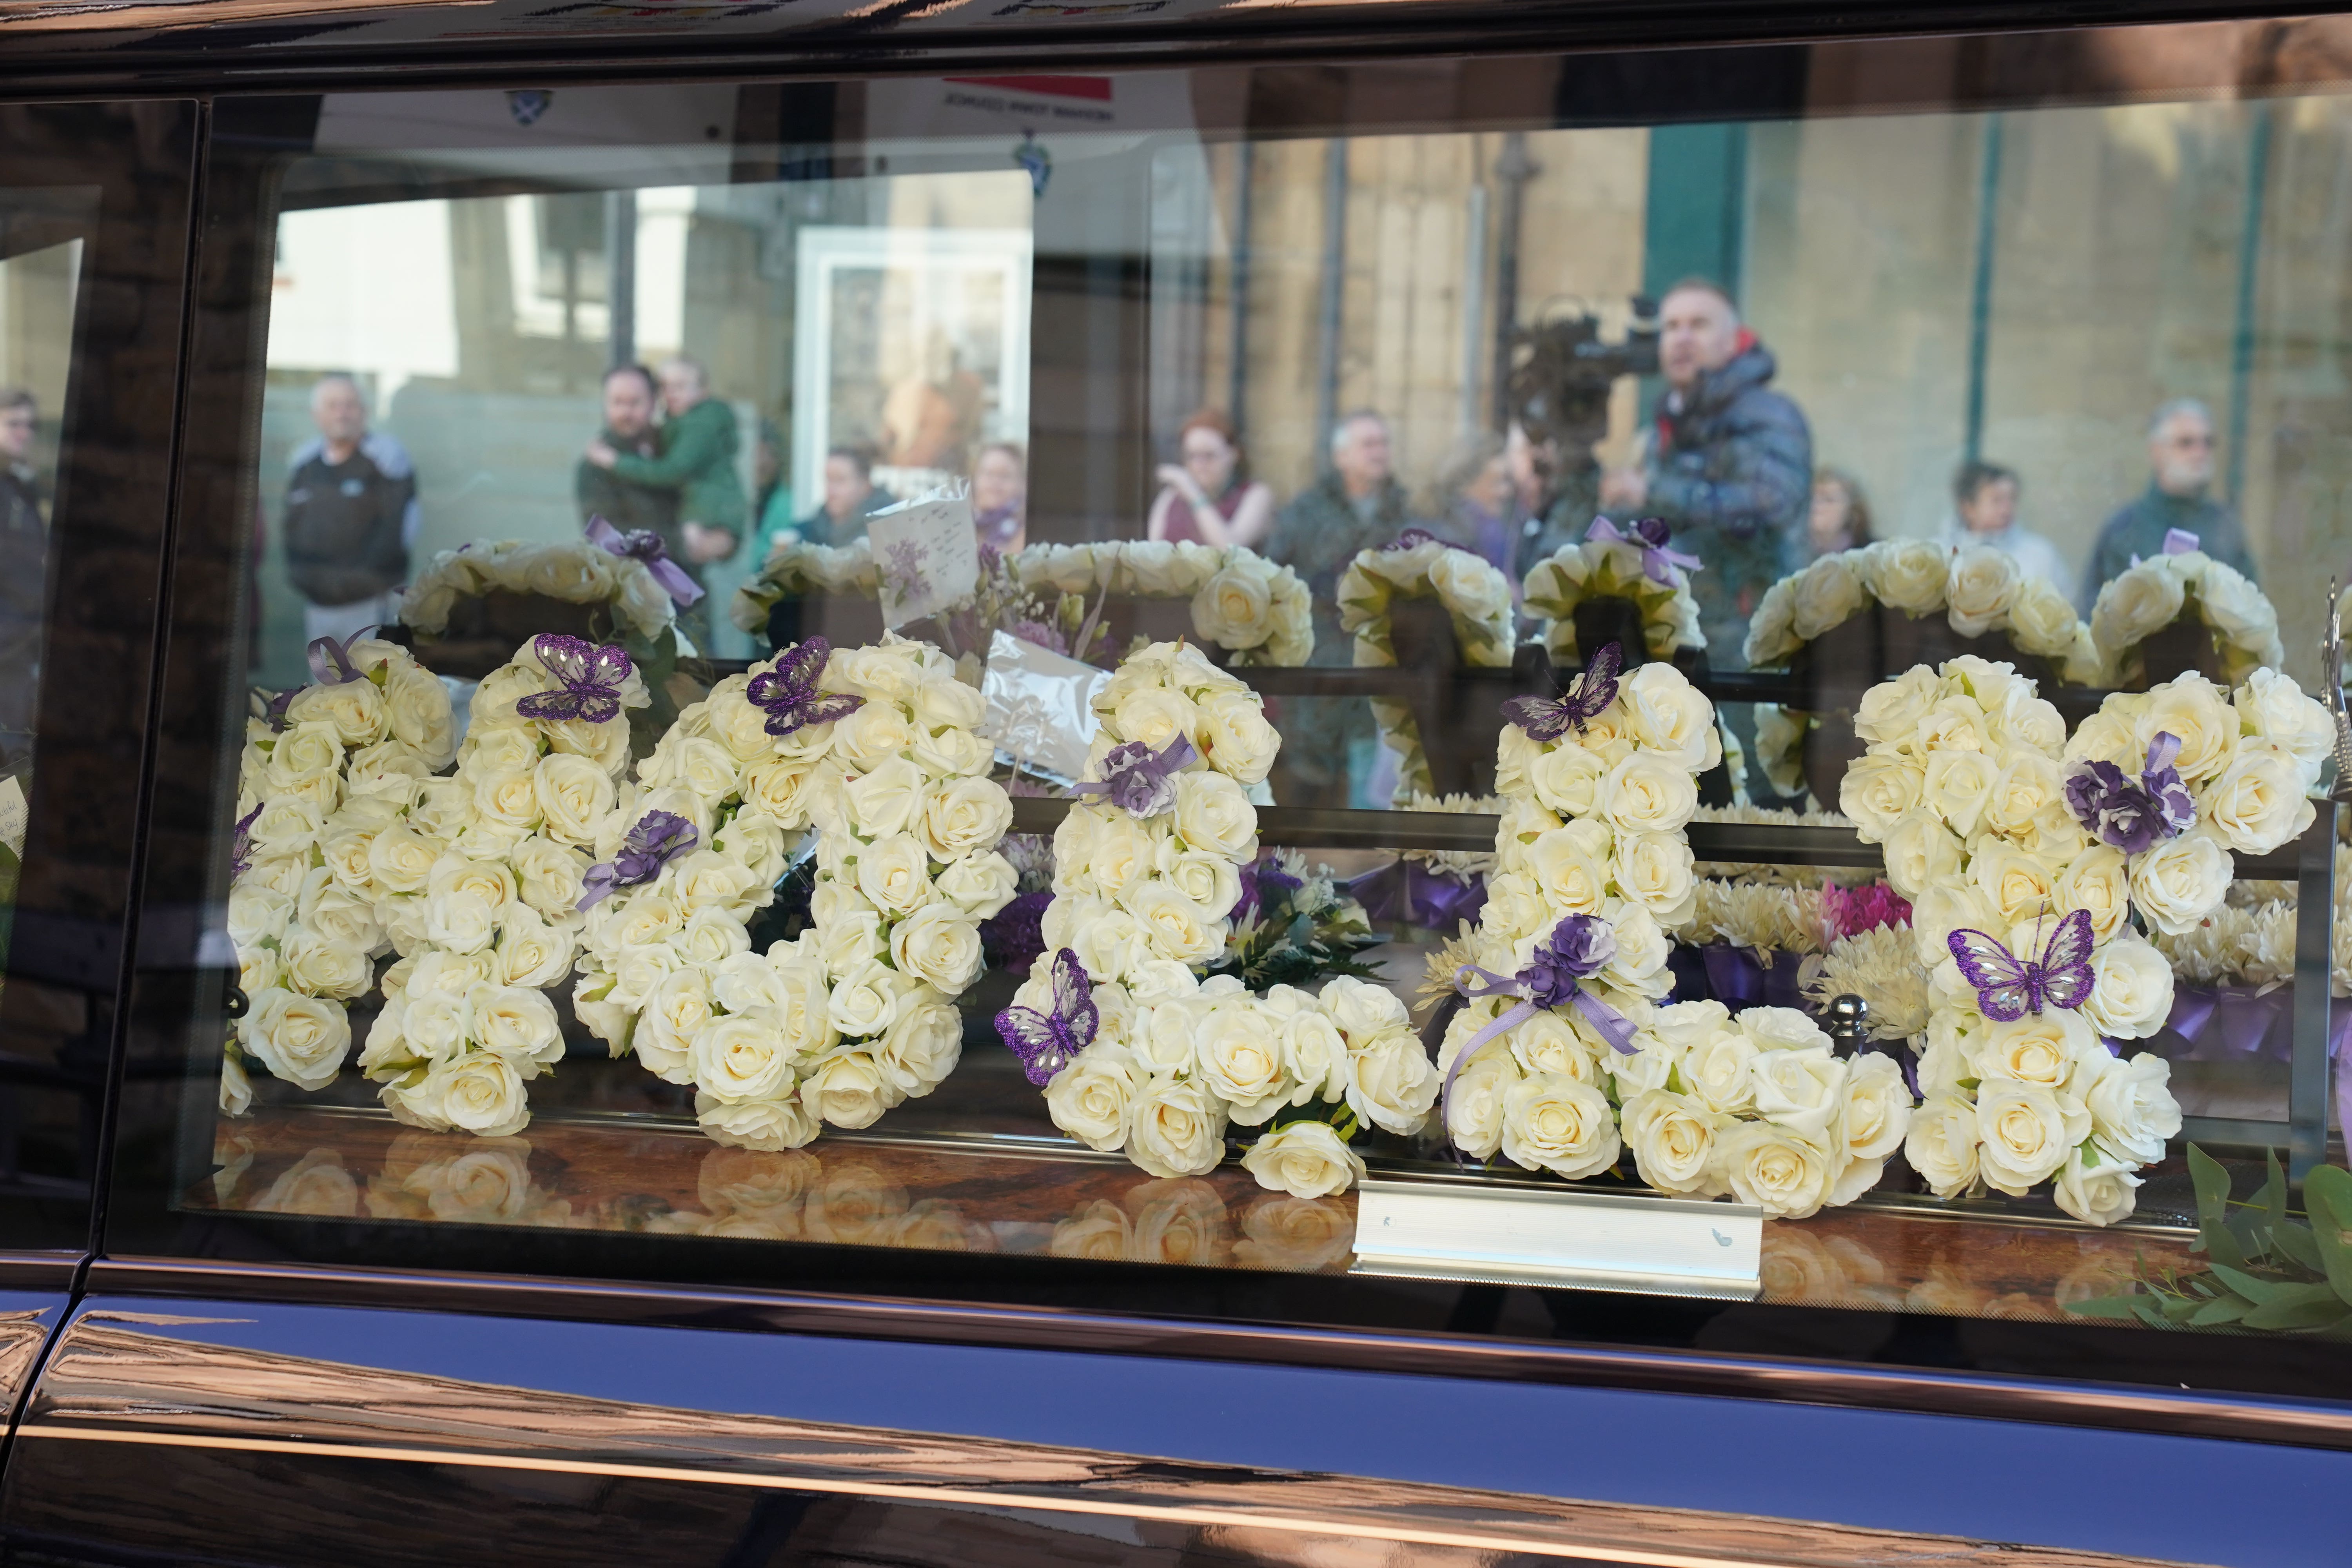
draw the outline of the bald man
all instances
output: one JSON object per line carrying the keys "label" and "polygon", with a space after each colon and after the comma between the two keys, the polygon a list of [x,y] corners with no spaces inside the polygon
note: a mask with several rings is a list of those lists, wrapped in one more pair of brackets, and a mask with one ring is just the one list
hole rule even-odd
{"label": "bald man", "polygon": [[397,618],[397,591],[408,575],[408,557],[420,524],[413,468],[402,444],[388,435],[369,431],[367,405],[352,376],[331,374],[313,385],[310,410],[319,436],[293,452],[282,525],[289,576],[305,601],[306,638],[347,637],[372,625],[388,624]]}

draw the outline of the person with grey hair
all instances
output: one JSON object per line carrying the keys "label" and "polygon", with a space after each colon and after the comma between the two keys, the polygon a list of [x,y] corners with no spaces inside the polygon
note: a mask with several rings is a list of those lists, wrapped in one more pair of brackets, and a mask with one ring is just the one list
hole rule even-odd
{"label": "person with grey hair", "polygon": [[409,556],[421,523],[413,464],[403,446],[390,435],[369,430],[367,405],[355,380],[346,374],[321,375],[311,389],[310,412],[318,435],[292,453],[281,530],[289,577],[305,601],[305,638],[347,638],[372,626],[390,624],[398,618],[398,591],[408,574]]}
{"label": "person with grey hair", "polygon": [[[1384,417],[1363,408],[1340,417],[1330,433],[1328,468],[1317,481],[1281,509],[1264,550],[1268,559],[1290,566],[1307,585],[1315,610],[1315,665],[1352,664],[1352,638],[1340,626],[1336,590],[1341,574],[1360,551],[1391,543],[1411,522],[1405,491],[1393,474],[1391,434]],[[1374,733],[1369,708],[1360,699],[1277,699],[1286,742],[1274,782],[1275,797],[1284,805],[1348,805],[1349,752],[1364,752]]]}
{"label": "person with grey hair", "polygon": [[2163,552],[2168,536],[2175,530],[2197,536],[2201,552],[2253,579],[2256,570],[2235,508],[2210,494],[2215,470],[2215,425],[2208,407],[2198,399],[2183,397],[2167,402],[2157,410],[2147,431],[2152,480],[2144,493],[2117,510],[2105,523],[2095,544],[2082,581],[2080,608],[2087,617],[2103,585],[2129,568],[2135,557],[2147,559]]}

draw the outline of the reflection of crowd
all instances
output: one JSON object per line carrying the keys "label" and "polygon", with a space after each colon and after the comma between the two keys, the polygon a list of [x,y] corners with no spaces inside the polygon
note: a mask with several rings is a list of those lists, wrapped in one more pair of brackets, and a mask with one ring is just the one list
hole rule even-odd
{"label": "reflection of crowd", "polygon": [[37,426],[37,405],[32,392],[19,388],[0,388],[0,765],[13,766],[25,761],[32,744],[45,607],[47,529],[44,497],[33,459]]}

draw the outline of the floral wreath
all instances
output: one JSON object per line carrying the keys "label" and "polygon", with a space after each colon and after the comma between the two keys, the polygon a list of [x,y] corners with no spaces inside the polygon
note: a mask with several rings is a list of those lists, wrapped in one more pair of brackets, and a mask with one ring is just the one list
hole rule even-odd
{"label": "floral wreath", "polygon": [[2242,682],[2258,668],[2277,668],[2284,660],[2275,609],[2258,586],[2235,569],[2203,553],[2196,533],[2169,529],[2160,553],[2144,562],[2135,557],[2132,566],[2101,587],[2090,617],[2090,633],[2108,684],[2138,684],[2147,677],[2142,646],[2148,637],[2181,620],[2202,626],[2213,636],[2223,678],[2232,684]]}
{"label": "floral wreath", "polygon": [[1528,572],[1523,593],[1528,609],[1546,617],[1540,635],[1556,663],[1581,664],[1573,616],[1576,606],[1589,599],[1615,598],[1632,601],[1639,607],[1644,646],[1652,658],[1668,659],[1676,650],[1705,648],[1696,600],[1689,592],[1688,573],[1701,568],[1697,558],[1669,549],[1667,524],[1656,518],[1636,521],[1630,533],[1619,531],[1607,518],[1597,518],[1581,543],[1569,543]]}
{"label": "floral wreath", "polygon": [[1713,707],[1671,664],[1649,662],[1621,680],[1594,682],[1610,661],[1598,658],[1564,702],[1514,699],[1499,748],[1497,786],[1507,802],[1486,913],[1474,935],[1438,961],[1456,963],[1447,981],[1470,1000],[1448,1023],[1440,1053],[1447,1137],[1465,1153],[1580,1179],[1613,1168],[1629,1144],[1641,1178],[1658,1190],[1706,1198],[1730,1193],[1775,1217],[1802,1217],[1867,1191],[1902,1139],[1911,1102],[1894,1062],[1877,1055],[1843,1062],[1820,1027],[1796,1009],[1752,1006],[1736,1018],[1718,1002],[1655,1005],[1672,987],[1666,931],[1692,917],[1697,894],[1685,827],[1696,810],[1696,778],[1717,760]]}
{"label": "floral wreath", "polygon": [[[1514,657],[1514,613],[1508,577],[1475,553],[1437,540],[1424,529],[1407,529],[1392,545],[1360,552],[1341,575],[1337,589],[1342,627],[1354,633],[1353,663],[1358,667],[1394,667],[1397,661],[1393,640],[1393,603],[1399,598],[1435,598],[1445,607],[1464,658],[1475,668],[1508,668]],[[1400,754],[1397,798],[1403,799],[1414,792],[1435,793],[1418,725],[1403,704],[1375,699],[1370,704],[1386,744]]]}
{"label": "floral wreath", "polygon": [[384,1002],[358,1061],[396,1118],[412,1125],[505,1137],[529,1122],[526,1083],[562,1057],[562,1028],[544,993],[569,974],[581,922],[573,908],[592,843],[628,758],[627,712],[648,698],[626,651],[544,634],[477,687],[466,742],[458,748],[446,689],[391,643],[320,639],[310,649],[316,683],[273,701],[252,727],[241,770],[241,816],[234,854],[229,923],[250,1008],[239,1024],[223,1079],[223,1108],[240,1115],[251,1103],[247,1062],[312,1091],[333,1080],[352,1045],[345,1004],[378,988],[374,960],[388,950],[400,955],[380,979]]}
{"label": "floral wreath", "polygon": [[[2052,660],[2068,683],[2097,684],[2101,674],[2099,655],[2071,605],[2053,584],[2025,574],[2007,553],[1986,546],[1951,547],[1919,540],[1888,540],[1825,556],[1770,585],[1752,616],[1744,651],[1748,665],[1757,669],[1785,669],[1802,647],[1876,605],[1897,610],[1916,620],[1941,612],[1951,630],[1967,638],[2003,631],[2023,653]],[[1806,788],[1802,760],[1806,734],[1821,721],[1813,713],[1772,704],[1757,705],[1757,763],[1776,792],[1795,798]]]}
{"label": "floral wreath", "polygon": [[2172,967],[2138,928],[2179,936],[2221,907],[2233,875],[2232,853],[2263,854],[2288,841],[2313,819],[2307,795],[2333,736],[2327,714],[2284,677],[2266,670],[2232,696],[2191,674],[2141,695],[2114,695],[2069,738],[2055,710],[2009,666],[1964,656],[1934,669],[1920,666],[1866,692],[1854,723],[1869,749],[1846,774],[1840,803],[1866,841],[1884,845],[1888,883],[1912,902],[1916,960],[1931,969],[1926,1038],[1916,1075],[1923,1098],[1905,1145],[1909,1162],[1940,1197],[1989,1188],[2021,1197],[2044,1181],[2065,1213],[2102,1226],[2131,1213],[2139,1168],[2160,1158],[2180,1124],[2164,1059],[2146,1052],[2124,1061],[2113,1042],[2149,1038],[2165,1026],[2173,1004]]}
{"label": "floral wreath", "polygon": [[1060,1129],[1091,1149],[1120,1152],[1154,1176],[1201,1175],[1223,1160],[1228,1125],[1265,1129],[1242,1161],[1261,1184],[1307,1198],[1346,1189],[1364,1170],[1347,1141],[1366,1123],[1409,1133],[1423,1121],[1436,1088],[1428,1060],[1401,1002],[1384,989],[1343,975],[1328,982],[1319,997],[1281,984],[1256,996],[1234,975],[1198,976],[1226,951],[1231,914],[1242,899],[1241,870],[1256,857],[1256,814],[1244,791],[1265,777],[1279,744],[1254,692],[1189,645],[1160,643],[1129,655],[1094,704],[1102,722],[1080,795],[1055,834],[1055,897],[1043,920],[1051,966],[1040,963],[997,1022]]}
{"label": "floral wreath", "polygon": [[541,595],[567,603],[610,607],[616,631],[631,631],[650,646],[673,626],[677,609],[700,600],[704,591],[669,558],[658,535],[647,531],[620,531],[600,517],[590,520],[582,540],[552,542],[475,542],[438,553],[404,593],[400,612],[403,626],[429,638],[446,632],[457,602],[496,592]]}
{"label": "floral wreath", "polygon": [[[771,1151],[803,1146],[826,1125],[857,1129],[937,1087],[959,1060],[962,1027],[952,1001],[982,971],[980,924],[1013,897],[1016,875],[995,847],[1012,821],[1009,796],[987,773],[992,753],[975,733],[981,702],[937,647],[888,634],[878,646],[836,652],[816,637],[727,680],[683,712],[603,827],[583,903],[589,910],[574,1009],[593,1031],[668,1081],[694,1086],[699,1126],[719,1143]],[[771,902],[793,846],[814,826],[816,871],[809,929],[754,953],[747,919]]]}
{"label": "floral wreath", "polygon": [[1192,542],[1128,541],[1074,544],[1031,544],[1013,557],[1013,568],[1022,584],[1082,596],[1090,592],[1158,599],[1190,599],[1194,636],[1231,654],[1235,664],[1297,667],[1311,659],[1314,645],[1311,596],[1306,584],[1288,565],[1276,564],[1244,546],[1217,547]]}
{"label": "floral wreath", "polygon": [[739,587],[730,605],[730,618],[739,629],[756,635],[765,633],[774,605],[783,599],[805,596],[813,593],[857,594],[872,599],[879,596],[879,576],[868,539],[861,537],[847,545],[837,547],[794,540],[764,563],[757,576]]}

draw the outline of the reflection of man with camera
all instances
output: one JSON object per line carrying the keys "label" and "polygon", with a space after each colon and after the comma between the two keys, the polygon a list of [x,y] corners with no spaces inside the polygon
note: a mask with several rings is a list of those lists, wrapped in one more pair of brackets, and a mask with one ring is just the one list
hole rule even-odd
{"label": "reflection of man with camera", "polygon": [[1601,509],[1620,519],[1661,516],[1674,528],[1675,546],[1699,556],[1706,568],[1691,577],[1712,666],[1741,668],[1748,618],[1765,590],[1785,571],[1806,521],[1811,489],[1811,453],[1809,426],[1795,403],[1768,386],[1777,369],[1774,359],[1740,321],[1729,295],[1713,283],[1692,279],[1675,286],[1661,301],[1659,360],[1668,388],[1658,408],[1656,439],[1643,466],[1607,472],[1601,484]]}

